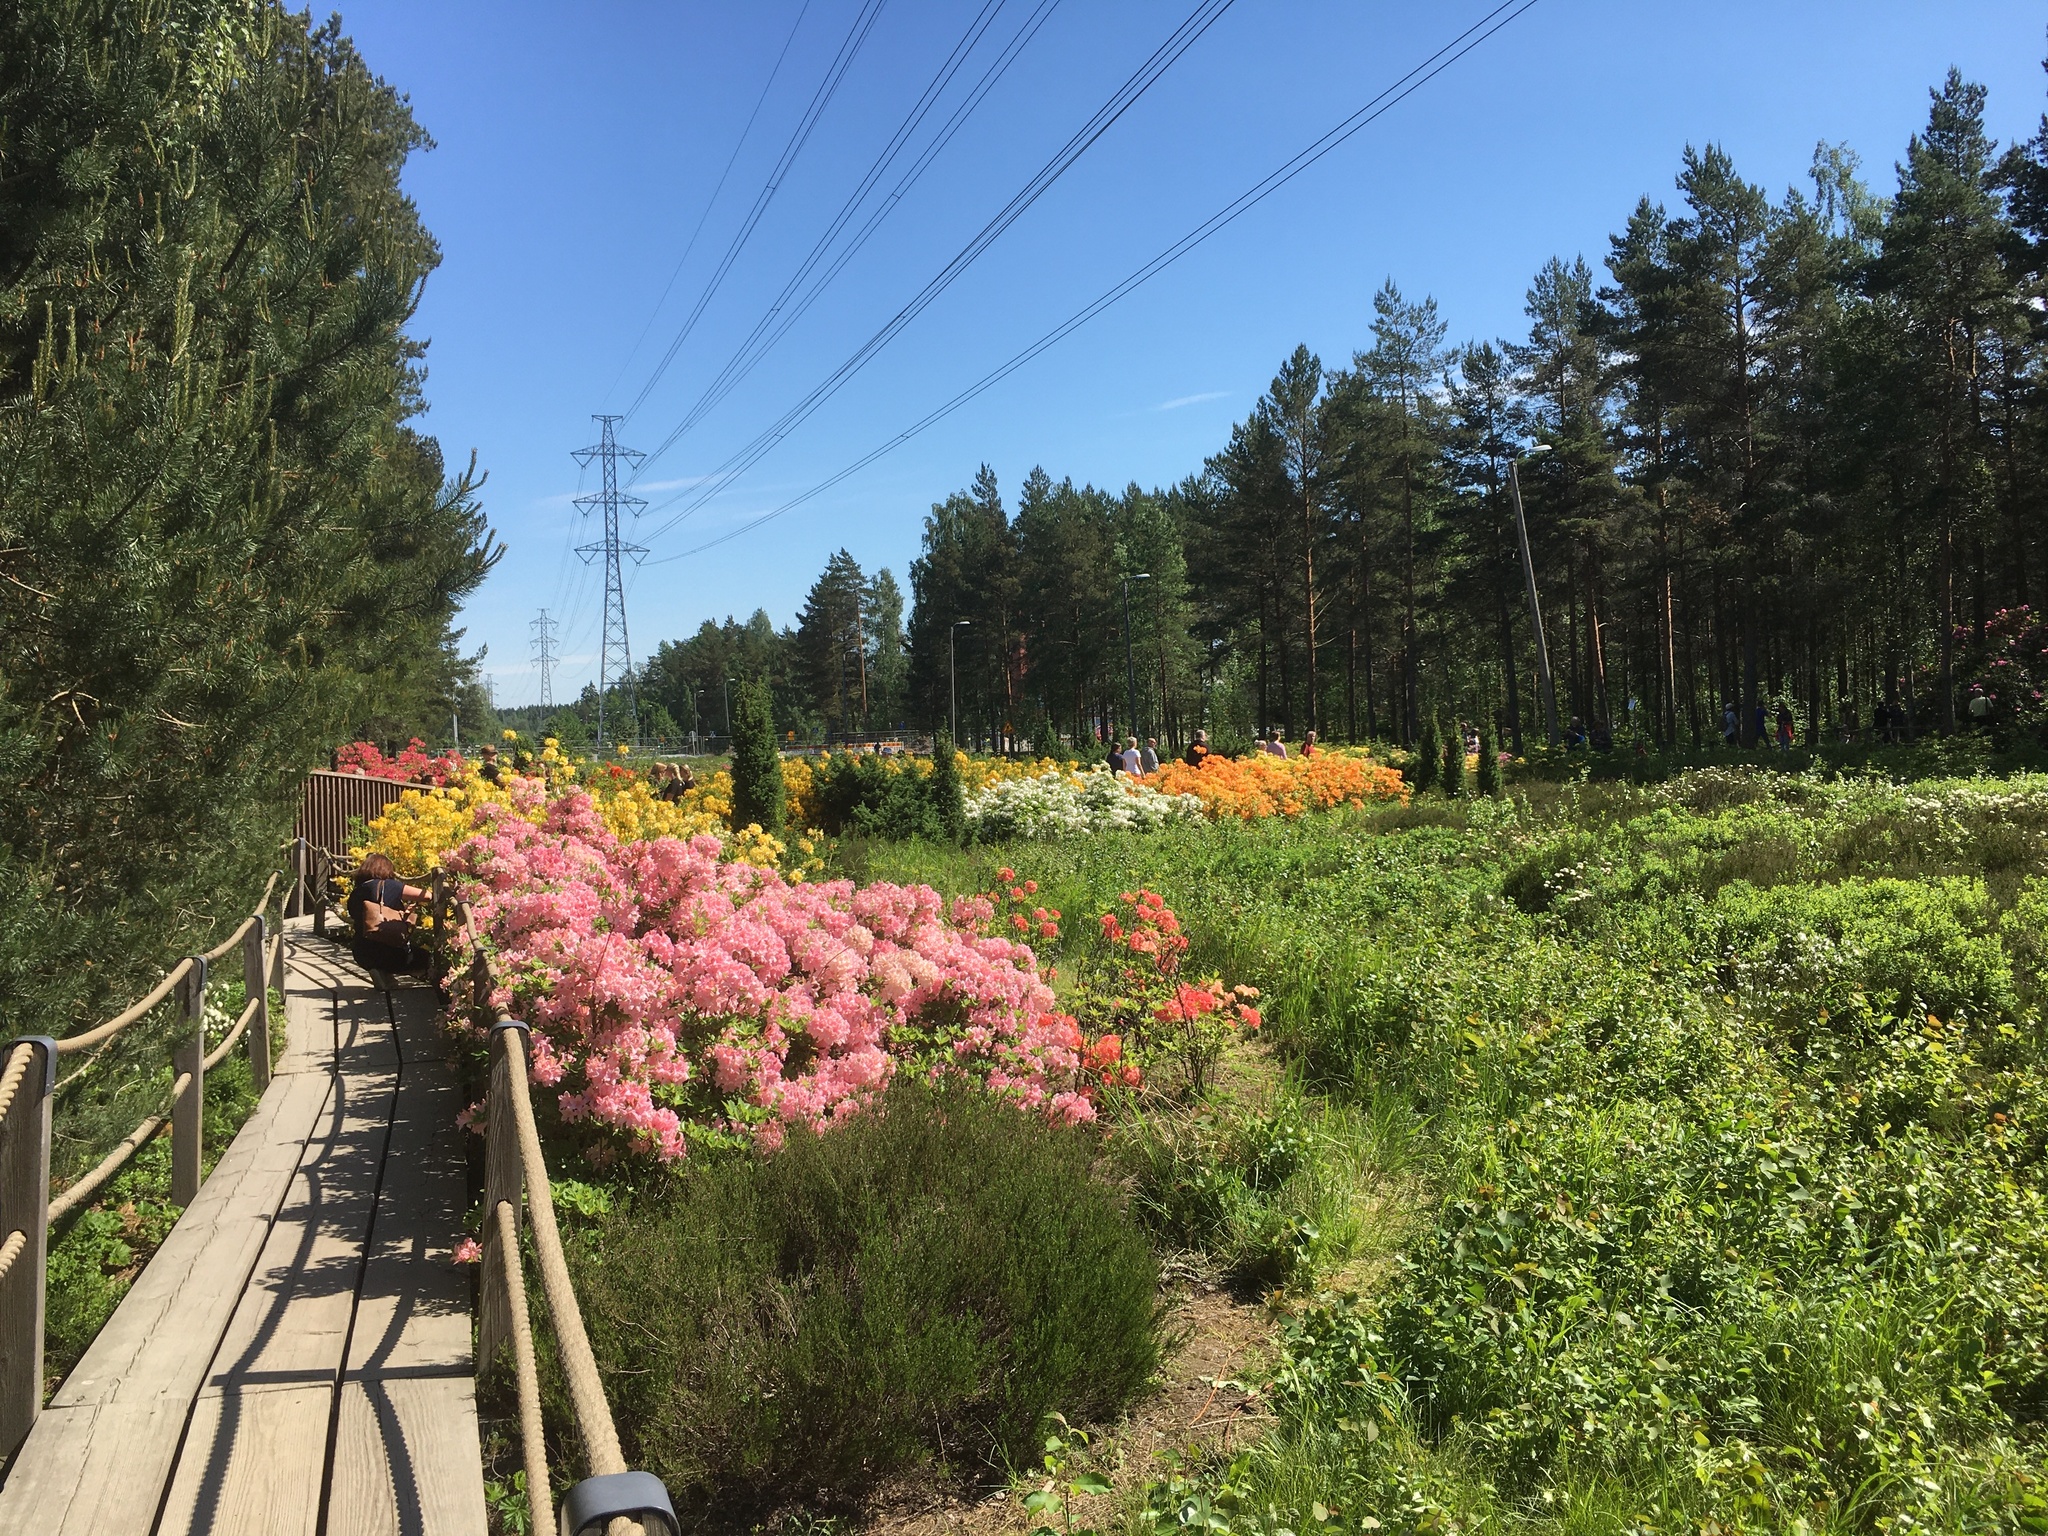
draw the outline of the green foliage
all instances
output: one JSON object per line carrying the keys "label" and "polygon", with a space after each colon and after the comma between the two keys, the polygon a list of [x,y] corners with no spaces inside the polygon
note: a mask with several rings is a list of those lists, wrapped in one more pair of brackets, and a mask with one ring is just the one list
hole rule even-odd
{"label": "green foliage", "polygon": [[1435,712],[1431,711],[1425,718],[1420,738],[1413,757],[1412,771],[1407,773],[1408,782],[1417,794],[1426,793],[1437,785],[1444,766],[1444,743]]}
{"label": "green foliage", "polygon": [[574,1274],[632,1465],[657,1472],[681,1501],[720,1525],[743,1525],[748,1512],[795,1497],[840,1496],[931,1458],[969,1469],[1031,1460],[1040,1423],[1053,1406],[1098,1420],[1113,1415],[1145,1385],[1158,1356],[1154,1264],[1144,1240],[1091,1170],[1092,1140],[976,1092],[937,1092],[905,1082],[880,1107],[822,1135],[794,1132],[782,1151],[695,1167],[582,1232],[572,1244]]}
{"label": "green foliage", "polygon": [[737,685],[732,736],[733,822],[736,827],[755,825],[772,834],[780,833],[785,821],[785,795],[779,748],[775,734],[767,685],[746,679]]}
{"label": "green foliage", "polygon": [[572,757],[588,756],[596,750],[591,727],[579,714],[569,710],[559,710],[550,718],[540,732],[542,740],[552,736],[562,752]]}
{"label": "green foliage", "polygon": [[892,772],[875,753],[835,753],[818,768],[816,803],[819,829],[833,836],[851,833],[860,837],[899,840],[919,838],[959,841],[960,832],[949,828],[946,808],[960,799],[960,781],[956,770],[947,778],[938,773]]}
{"label": "green foliage", "polygon": [[1358,1202],[1376,1147],[1361,1116],[1345,1108],[1314,1104],[1290,1086],[1264,1104],[1241,1104],[1227,1098],[1180,1107],[1141,1103],[1119,1110],[1107,1154],[1132,1183],[1134,1212],[1158,1240],[1174,1248],[1196,1250],[1219,1267],[1235,1288],[1252,1295],[1279,1286],[1305,1288],[1356,1252],[1366,1232]]}
{"label": "green foliage", "polygon": [[376,80],[340,33],[269,3],[221,6],[31,0],[0,10],[0,121],[7,123],[0,195],[0,729],[0,986],[17,1016],[57,1035],[135,995],[164,961],[203,944],[260,883],[291,823],[297,775],[351,734],[443,736],[475,677],[449,621],[495,560],[470,471],[448,474],[440,447],[410,424],[422,407],[420,345],[404,330],[439,252],[400,184],[407,156],[426,141],[399,94]]}
{"label": "green foliage", "polygon": [[929,781],[927,793],[942,834],[949,841],[958,842],[965,839],[966,829],[964,785],[959,773],[954,746],[950,737],[940,733],[934,740],[934,769]]}
{"label": "green foliage", "polygon": [[1482,715],[1479,727],[1479,743],[1476,782],[1477,793],[1484,798],[1497,799],[1503,791],[1503,779],[1499,757],[1499,742],[1490,713]]}
{"label": "green foliage", "polygon": [[1443,742],[1443,765],[1440,784],[1445,795],[1450,798],[1464,798],[1468,788],[1465,747],[1462,729],[1455,723]]}
{"label": "green foliage", "polygon": [[[1239,1457],[1185,1467],[1152,1493],[1154,1523],[1235,1531],[1350,1529],[1591,1532],[2021,1530],[2039,1525],[2048,1467],[2037,1432],[2048,1390],[2048,1075],[2039,1010],[2048,778],[1898,784],[1760,769],[1696,771],[1661,785],[1528,785],[1510,801],[1476,799],[1246,828],[1195,825],[1127,843],[1011,851],[1055,904],[1077,912],[1141,882],[1186,914],[1194,964],[1258,983],[1269,1037],[1315,1090],[1374,1127],[1357,1146],[1366,1189],[1401,1178],[1402,1159],[1427,1182],[1404,1252],[1383,1284],[1346,1296],[1353,1263],[1311,1265],[1330,1288],[1294,1315],[1271,1386],[1272,1430]],[[1260,1233],[1261,1127],[1220,1117],[1207,1127],[1145,1127],[1130,1138],[1136,1208],[1161,1235],[1225,1253]],[[904,872],[942,875],[941,850],[897,853]]]}

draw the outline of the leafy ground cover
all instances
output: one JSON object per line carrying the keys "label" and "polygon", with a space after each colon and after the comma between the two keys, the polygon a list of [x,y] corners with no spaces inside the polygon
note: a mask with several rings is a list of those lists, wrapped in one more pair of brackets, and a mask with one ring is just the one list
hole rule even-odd
{"label": "leafy ground cover", "polygon": [[[1368,813],[1033,846],[1042,898],[1072,912],[1114,910],[1118,892],[1143,881],[1183,916],[1190,963],[1259,983],[1264,1030],[1322,1116],[1354,1116],[1363,1182],[1421,1178],[1427,1194],[1381,1282],[1306,1243],[1252,1242],[1250,1273],[1291,1280],[1291,1318],[1268,1392],[1276,1423],[1255,1449],[1188,1464],[1156,1484],[1136,1524],[1236,1530],[2001,1530],[2042,1528],[2040,1415],[2048,1385],[2048,1214],[2042,1209],[2042,923],[2048,880],[2048,782],[2035,778],[1912,784],[1711,769],[1652,788],[1538,785],[1514,801],[1425,802]],[[1287,1135],[1189,1132],[1190,1156],[1139,1146],[1139,1209],[1173,1240],[1232,1251],[1246,1233],[1316,1227],[1311,1188],[1284,1175]],[[978,886],[1000,854],[895,844],[863,848],[863,875]]]}

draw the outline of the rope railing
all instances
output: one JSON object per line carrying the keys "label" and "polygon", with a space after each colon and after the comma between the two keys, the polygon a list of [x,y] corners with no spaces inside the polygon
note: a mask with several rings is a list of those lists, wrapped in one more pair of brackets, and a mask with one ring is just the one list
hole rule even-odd
{"label": "rope railing", "polygon": [[[0,1464],[13,1455],[33,1426],[41,1406],[44,1345],[44,1300],[49,1233],[54,1227],[87,1205],[169,1123],[172,1145],[171,1201],[186,1207],[197,1197],[202,1179],[205,1077],[246,1041],[253,1088],[260,1097],[272,1077],[269,988],[283,985],[284,934],[270,935],[267,914],[280,877],[273,873],[254,910],[211,950],[182,958],[142,999],[102,1025],[59,1039],[31,1035],[8,1042],[0,1062]],[[107,1045],[175,993],[180,1026],[172,1049],[170,1091],[164,1109],[147,1116],[92,1169],[53,1196],[50,1186],[52,1122],[59,1059]],[[219,1044],[207,1051],[205,1000],[211,965],[241,950],[246,1004]],[[87,1060],[65,1082],[74,1081],[98,1063]]]}
{"label": "rope railing", "polygon": [[[454,903],[473,958],[468,978],[470,1006],[490,1017],[490,1073],[486,1099],[485,1208],[479,1363],[492,1363],[507,1342],[512,1345],[517,1382],[522,1450],[533,1532],[557,1529],[565,1536],[600,1528],[609,1536],[681,1536],[667,1488],[653,1474],[628,1469],[566,1262],[533,1104],[527,1057],[528,1026],[495,1008],[489,962],[466,903]],[[557,1513],[552,1511],[530,1309],[518,1232],[522,1197],[530,1223],[534,1252],[578,1431],[585,1447],[591,1475],[570,1490]],[[432,899],[438,929],[451,908],[444,879],[435,876]]]}

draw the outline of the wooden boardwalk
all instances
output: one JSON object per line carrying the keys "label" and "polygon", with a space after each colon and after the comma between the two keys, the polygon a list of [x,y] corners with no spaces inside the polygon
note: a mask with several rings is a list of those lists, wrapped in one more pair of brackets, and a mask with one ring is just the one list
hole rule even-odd
{"label": "wooden boardwalk", "polygon": [[109,1322],[36,1423],[0,1493],[0,1532],[277,1536],[484,1536],[485,1518],[473,1376],[469,1278],[450,1256],[467,1198],[455,1086],[437,1045],[433,991],[420,986],[380,992],[343,955],[294,924],[287,942],[287,1049],[261,1102]]}

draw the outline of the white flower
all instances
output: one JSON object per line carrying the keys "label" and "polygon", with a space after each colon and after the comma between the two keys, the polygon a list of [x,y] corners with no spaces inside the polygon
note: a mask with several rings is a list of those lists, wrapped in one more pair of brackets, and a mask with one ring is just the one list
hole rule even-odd
{"label": "white flower", "polygon": [[1175,821],[1195,819],[1200,813],[1200,801],[1192,795],[1168,795],[1097,767],[1078,774],[1062,771],[994,783],[966,798],[966,813],[970,826],[992,840],[1081,836],[1108,830],[1152,830]]}

